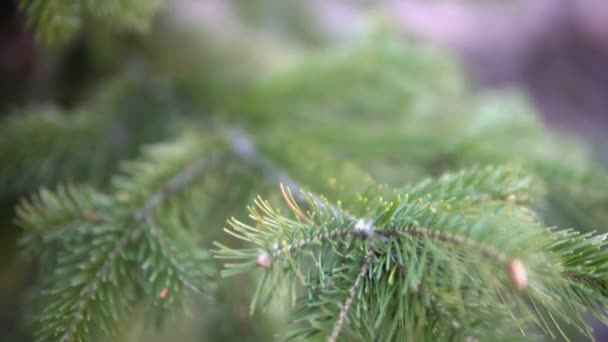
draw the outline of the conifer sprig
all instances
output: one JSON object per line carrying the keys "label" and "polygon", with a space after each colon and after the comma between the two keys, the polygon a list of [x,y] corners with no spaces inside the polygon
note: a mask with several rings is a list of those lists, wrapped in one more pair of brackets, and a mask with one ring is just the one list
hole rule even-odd
{"label": "conifer sprig", "polygon": [[18,111],[0,119],[0,200],[35,191],[41,186],[54,187],[65,181],[84,182],[93,186],[106,185],[107,181],[115,172],[118,162],[136,157],[140,146],[167,139],[173,135],[177,119],[182,111],[173,88],[155,76],[134,77],[126,71],[124,75],[105,84],[93,98],[80,108],[68,110],[51,107],[33,107]]}
{"label": "conifer sprig", "polygon": [[[451,334],[483,338],[484,331],[473,327],[489,313],[511,322],[511,328],[502,321],[501,338],[508,339],[514,329],[527,333],[526,322],[534,322],[542,332],[551,335],[563,333],[558,320],[569,322],[589,336],[590,331],[582,316],[586,306],[603,319],[608,298],[600,292],[608,279],[603,273],[602,262],[608,261],[608,254],[596,246],[604,244],[603,237],[587,236],[581,239],[559,238],[567,232],[551,230],[542,226],[532,211],[523,206],[540,190],[532,185],[531,177],[520,168],[506,166],[481,168],[447,175],[412,186],[411,196],[398,194],[392,201],[360,199],[367,204],[365,219],[355,217],[316,195],[281,190],[296,219],[284,215],[260,198],[256,208],[251,208],[250,217],[257,223],[251,226],[232,219],[228,233],[252,244],[255,248],[233,249],[217,243],[216,257],[232,260],[222,273],[226,276],[258,268],[266,270],[254,300],[266,289],[266,304],[282,284],[290,286],[295,295],[294,283],[300,283],[307,293],[302,308],[293,320],[305,326],[294,330],[292,336],[326,333],[329,340],[336,340],[352,307],[356,313],[356,324],[349,329],[348,336],[392,339],[402,336],[428,336],[434,338]],[[584,270],[597,275],[601,285],[577,278],[567,271],[574,264],[578,268],[592,263],[598,268]],[[576,250],[587,251],[573,261],[553,247],[564,243],[571,247],[575,240],[581,244]],[[391,304],[390,296],[381,295],[387,291],[425,293],[425,297],[407,296],[407,300]],[[423,328],[412,323],[423,318],[453,322],[445,327]],[[361,290],[361,273],[352,271],[352,263],[369,267],[369,280]],[[398,323],[380,322],[387,309]],[[416,316],[402,316],[406,307],[418,307]],[[374,261],[364,258],[362,251],[374,252]],[[376,308],[370,315],[362,315],[363,307]],[[329,317],[322,313],[331,307],[337,308]],[[480,303],[469,307],[467,297]],[[327,323],[330,316],[338,319],[332,326]],[[299,204],[308,208],[305,215]],[[341,300],[335,293],[345,293]],[[266,174],[281,175],[275,170]],[[453,308],[454,315],[444,308]]]}
{"label": "conifer sprig", "polygon": [[[187,134],[177,142],[145,149],[142,159],[124,164],[121,174],[112,178],[110,189],[103,192],[84,186],[64,185],[54,192],[45,190],[19,207],[19,222],[27,231],[23,244],[27,254],[41,256],[40,288],[36,290],[36,335],[39,340],[116,340],[123,319],[138,302],[161,318],[190,292],[209,292],[213,265],[192,228],[216,219],[223,210],[240,205],[252,187],[269,183],[280,188],[276,195],[284,204],[258,198],[250,213],[253,224],[230,219],[227,234],[241,240],[238,246],[217,242],[216,258],[228,260],[222,274],[227,276],[254,270],[263,273],[251,304],[267,307],[285,285],[297,304],[287,336],[353,340],[514,340],[517,332],[526,337],[537,330],[549,336],[566,335],[561,328],[568,323],[590,336],[590,329],[583,316],[586,309],[605,320],[608,294],[608,258],[604,236],[548,228],[541,220],[554,215],[553,196],[577,225],[588,229],[605,220],[606,174],[591,175],[591,164],[576,144],[565,154],[563,141],[549,135],[526,109],[508,106],[502,101],[480,101],[467,92],[453,63],[384,37],[374,37],[373,42],[330,56],[324,55],[298,67],[261,80],[235,109],[233,92],[193,85],[188,81],[181,84],[192,97],[211,91],[193,102],[227,113],[209,118],[187,117],[188,125],[213,128],[209,121],[228,126],[245,123],[253,138],[235,130],[219,138]],[[129,108],[144,114],[133,116],[112,109],[117,100],[111,96],[99,99],[112,116],[63,116],[43,121],[36,114],[7,124],[0,131],[9,133],[2,156],[17,163],[0,163],[0,182],[4,185],[49,183],[79,174],[93,184],[94,178],[71,163],[93,170],[96,165],[112,166],[108,158],[94,164],[91,158],[100,155],[98,142],[118,140],[122,147],[136,147],[142,140],[124,140],[123,129],[112,135],[115,123],[133,123],[130,133],[145,131],[151,122],[167,128],[172,107],[159,109],[151,99],[164,98],[148,93],[137,100],[121,89]],[[57,18],[76,18],[76,25],[44,39],[69,36],[76,28],[114,16],[107,5],[123,10],[138,0],[99,4],[99,13],[88,13],[94,5],[74,2],[70,8],[60,8],[61,1],[22,0],[32,22],[43,30]],[[249,180],[243,190],[233,174],[221,173],[227,163]],[[227,203],[224,192],[241,192],[234,203]],[[392,186],[377,185],[367,172]],[[189,64],[181,77],[191,78]],[[418,180],[433,174],[442,176]]]}
{"label": "conifer sprig", "polygon": [[[0,189],[4,196],[17,194],[21,191],[31,190],[32,184],[46,184],[69,177],[86,168],[82,160],[88,161],[92,164],[104,165],[107,169],[109,159],[103,151],[95,156],[86,157],[95,146],[101,147],[99,142],[105,139],[106,145],[112,145],[111,133],[108,124],[103,116],[82,112],[74,113],[67,115],[56,110],[48,110],[32,111],[24,113],[20,116],[11,116],[3,119],[0,128],[0,153],[2,161],[0,167]],[[92,171],[91,179],[99,177]]]}
{"label": "conifer sprig", "polygon": [[334,326],[331,334],[326,341],[331,342],[336,342],[343,327],[346,322],[348,314],[361,286],[361,284],[364,280],[367,274],[370,264],[373,260],[375,258],[375,254],[373,250],[369,250],[368,254],[354,283],[348,292],[348,296],[344,302],[341,306],[340,312],[337,320]]}
{"label": "conifer sprig", "polygon": [[141,31],[148,28],[150,20],[162,4],[162,0],[132,0],[110,1],[94,1],[80,0],[76,1],[56,0],[51,1],[41,0],[21,0],[21,7],[27,14],[30,25],[35,29],[39,39],[48,44],[61,44],[70,38],[80,29],[92,24],[113,30],[122,29]]}
{"label": "conifer sprig", "polygon": [[[45,191],[31,201],[23,203],[18,212],[19,222],[28,232],[24,240],[27,249],[48,256],[43,265],[50,268],[42,271],[42,288],[35,302],[44,307],[36,318],[37,340],[58,339],[62,341],[104,340],[117,338],[122,322],[135,302],[142,301],[149,304],[150,312],[158,315],[180,303],[189,292],[209,291],[212,287],[211,277],[214,272],[206,252],[200,248],[175,216],[174,207],[168,204],[179,199],[178,195],[185,191],[194,192],[196,182],[220,161],[218,155],[208,151],[209,144],[191,136],[187,136],[175,143],[156,146],[147,150],[145,158],[138,162],[125,164],[125,174],[114,178],[115,190],[109,195],[74,186],[62,188],[55,194]],[[154,161],[161,159],[166,163],[160,169]],[[50,218],[55,222],[54,228],[45,224]],[[137,294],[142,290],[146,297]],[[167,215],[169,209],[173,215]]]}

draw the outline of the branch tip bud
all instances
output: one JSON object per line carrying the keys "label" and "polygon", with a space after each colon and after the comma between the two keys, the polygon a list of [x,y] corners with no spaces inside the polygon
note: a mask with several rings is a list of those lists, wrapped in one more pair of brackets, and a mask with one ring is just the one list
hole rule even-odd
{"label": "branch tip bud", "polygon": [[263,252],[259,254],[256,261],[257,266],[263,268],[267,268],[269,267],[271,262],[271,258],[267,253]]}
{"label": "branch tip bud", "polygon": [[525,267],[521,261],[517,259],[512,259],[514,260],[509,261],[507,265],[507,269],[510,279],[517,289],[521,290],[525,288],[528,283],[528,279],[527,272]]}

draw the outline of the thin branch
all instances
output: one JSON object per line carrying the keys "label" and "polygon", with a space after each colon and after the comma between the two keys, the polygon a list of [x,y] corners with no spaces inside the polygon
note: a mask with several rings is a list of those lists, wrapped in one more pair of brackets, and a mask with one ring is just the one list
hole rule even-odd
{"label": "thin branch", "polygon": [[174,248],[167,242],[167,238],[161,229],[151,219],[146,221],[147,227],[158,242],[160,246],[161,252],[169,261],[171,265],[175,270],[179,278],[184,285],[189,288],[196,291],[197,289],[194,285],[188,281],[187,273],[183,268],[178,261],[177,254]]}
{"label": "thin branch", "polygon": [[438,313],[446,319],[452,329],[457,330],[462,329],[462,324],[446,309],[439,303],[437,301],[435,297],[431,295],[431,302],[432,302],[436,312]]}
{"label": "thin branch", "polygon": [[498,263],[505,263],[510,260],[501,252],[495,248],[463,236],[456,235],[432,229],[419,227],[410,227],[406,229],[407,233],[414,236],[420,236],[448,243],[457,246],[463,247],[466,249],[475,249],[482,255],[495,259]]}
{"label": "thin branch", "polygon": [[[235,130],[231,132],[230,138],[230,142],[233,152],[240,158],[262,172],[267,178],[282,184],[286,187],[294,191],[292,194],[295,200],[299,202],[305,202],[308,200],[302,191],[300,185],[284,173],[274,166],[272,162],[259,154],[254,145],[252,140],[243,132],[239,130]],[[322,207],[326,207],[326,205],[322,199],[316,195],[313,194],[313,199],[318,206]],[[333,211],[337,212],[337,208],[332,207]]]}
{"label": "thin branch", "polygon": [[80,299],[75,313],[74,314],[69,327],[61,339],[62,342],[68,342],[73,338],[79,324],[84,318],[83,314],[88,304],[92,301],[101,281],[108,273],[118,257],[123,254],[125,248],[131,240],[138,238],[149,225],[145,224],[151,220],[155,209],[190,184],[204,173],[210,167],[216,164],[220,160],[219,155],[212,159],[206,158],[199,159],[196,163],[189,166],[170,180],[157,192],[153,194],[147,199],[142,207],[137,209],[132,212],[132,216],[135,222],[140,224],[135,228],[130,230],[126,230],[114,246],[108,257],[96,272],[92,281],[83,290],[83,298]]}
{"label": "thin branch", "polygon": [[354,283],[349,290],[348,296],[342,305],[338,318],[333,328],[331,335],[327,338],[327,342],[336,342],[344,325],[346,322],[348,314],[358,292],[361,286],[363,280],[368,272],[369,266],[375,257],[375,253],[371,250],[369,250],[366,259],[363,264],[359,273]]}
{"label": "thin branch", "polygon": [[[230,143],[235,154],[259,170],[268,178],[280,183],[281,190],[289,205],[298,217],[304,216],[301,212],[290,200],[286,193],[283,185],[288,188],[290,194],[298,202],[306,203],[308,199],[302,187],[298,183],[274,166],[272,162],[258,153],[252,140],[242,131],[236,130],[231,132]],[[389,242],[388,236],[394,235],[394,232],[388,232],[377,229],[370,221],[343,212],[314,193],[308,194],[318,207],[329,209],[335,216],[344,215],[356,223],[354,231],[343,231],[327,232],[313,238],[299,241],[274,252],[273,257],[301,248],[314,242],[333,239],[337,237],[350,236],[365,236],[381,242]],[[465,237],[447,233],[428,228],[412,227],[406,230],[411,235],[421,236],[445,242],[457,246],[478,250],[482,255],[490,257],[496,260],[500,263],[507,264],[511,262],[505,255],[496,249]]]}
{"label": "thin branch", "polygon": [[335,230],[322,233],[312,238],[307,239],[303,239],[292,244],[286,245],[286,246],[274,251],[272,254],[273,258],[281,256],[281,255],[290,253],[290,252],[321,241],[332,241],[338,238],[350,236],[357,237],[368,237],[361,232],[354,230]]}
{"label": "thin branch", "polygon": [[195,163],[189,166],[173,178],[163,187],[156,193],[151,196],[145,203],[143,207],[135,211],[133,215],[136,220],[140,222],[143,222],[149,219],[156,207],[163,203],[168,199],[191,183],[197,178],[201,176],[209,167],[216,164],[220,159],[220,155],[216,155],[211,158],[201,158]]}
{"label": "thin branch", "polygon": [[364,223],[362,232],[367,234],[371,238],[377,239],[383,242],[388,242],[387,238],[375,232],[376,228],[368,221],[340,211],[336,206],[322,199],[319,195],[312,193],[306,194],[301,186],[297,182],[281,171],[269,160],[259,154],[254,145],[252,140],[243,132],[238,130],[231,131],[230,140],[233,151],[237,156],[262,172],[267,178],[277,182],[283,187],[283,185],[289,189],[291,194],[296,201],[303,203],[307,203],[310,197],[319,208],[329,209],[335,216],[344,215],[355,222],[359,222]]}
{"label": "thin branch", "polygon": [[76,312],[74,314],[69,327],[61,338],[61,341],[66,342],[70,341],[76,332],[78,325],[84,318],[83,314],[87,306],[91,301],[95,295],[95,291],[99,288],[99,284],[109,271],[118,257],[123,253],[124,249],[130,240],[137,238],[143,231],[144,226],[140,226],[132,230],[126,230],[122,236],[117,242],[105,261],[96,272],[92,281],[86,286],[82,292],[82,298],[79,300]]}
{"label": "thin branch", "polygon": [[[440,304],[434,296],[431,296],[431,300],[433,304],[435,311],[446,320],[452,329],[456,330],[465,331],[461,323],[446,309]],[[478,338],[471,335],[467,335],[464,339],[464,341],[469,342],[479,342]]]}
{"label": "thin branch", "polygon": [[[406,233],[412,236],[419,236],[444,242],[449,244],[467,249],[476,250],[482,255],[493,259],[500,263],[506,264],[513,261],[508,259],[503,253],[492,247],[467,238],[430,229],[417,227],[412,227],[407,229]],[[347,237],[352,237],[367,238],[369,235],[365,233],[365,229],[357,228],[358,221],[353,230],[335,230],[322,233],[310,238],[300,240],[276,250],[270,255],[275,258],[315,243],[326,241],[333,241],[340,238]],[[398,231],[386,230],[380,230],[376,233],[386,238],[399,238],[403,236]]]}

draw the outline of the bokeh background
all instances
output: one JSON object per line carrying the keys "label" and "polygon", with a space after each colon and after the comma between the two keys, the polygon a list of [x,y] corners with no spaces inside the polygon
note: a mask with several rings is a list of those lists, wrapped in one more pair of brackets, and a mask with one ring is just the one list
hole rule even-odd
{"label": "bokeh background", "polygon": [[[95,85],[128,64],[133,73],[145,73],[142,51],[150,58],[163,62],[167,72],[186,75],[193,71],[189,67],[202,59],[210,61],[203,78],[213,81],[215,64],[225,58],[238,60],[228,83],[225,72],[216,81],[226,81],[226,87],[251,82],[250,71],[279,66],[291,56],[345,44],[361,37],[372,27],[384,23],[398,28],[405,38],[422,40],[437,46],[460,61],[472,86],[481,91],[511,88],[524,93],[551,129],[568,131],[590,142],[598,159],[608,162],[608,2],[604,0],[421,1],[409,0],[396,1],[328,0],[293,1],[277,0],[170,0],[155,20],[146,38],[134,33],[115,34],[111,39],[91,39],[80,34],[63,46],[52,49],[39,45],[20,11],[18,0],[5,0],[0,3],[0,116],[11,113],[25,105],[53,103],[69,108],[96,91]],[[16,196],[3,197],[0,207],[0,341],[28,341],[28,334],[22,328],[22,299],[33,277],[31,267],[19,258],[17,243],[20,231],[11,223]],[[597,340],[608,340],[608,330],[597,326]],[[246,307],[232,315],[242,315],[243,324],[249,324]],[[204,101],[215,101],[212,93]],[[254,330],[264,327],[249,327]]]}

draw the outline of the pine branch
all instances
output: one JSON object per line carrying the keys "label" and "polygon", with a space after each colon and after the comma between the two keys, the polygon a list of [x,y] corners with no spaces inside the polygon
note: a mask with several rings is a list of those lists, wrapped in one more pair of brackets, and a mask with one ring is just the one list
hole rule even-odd
{"label": "pine branch", "polygon": [[[528,267],[516,257],[511,257],[505,252],[511,245],[514,250],[543,238],[530,232],[542,233],[538,228],[522,232],[497,248],[498,244],[485,242],[470,235],[470,225],[494,226],[502,229],[513,229],[522,224],[538,226],[535,213],[520,205],[533,203],[542,192],[542,188],[532,181],[533,177],[519,167],[484,167],[446,175],[438,180],[428,179],[412,187],[404,199],[397,195],[397,200],[412,207],[410,211],[430,211],[438,215],[425,225],[424,221],[409,218],[405,221],[417,224],[405,228],[406,235],[436,240],[453,246],[458,249],[476,251],[479,255],[489,257],[504,268],[505,275],[514,288],[522,289],[528,286]],[[316,232],[298,240],[290,234],[291,243],[269,243],[259,249],[255,263],[231,264],[229,268],[223,271],[224,275],[234,274],[255,266],[267,268],[281,255],[290,261],[307,250],[319,244],[339,245],[342,240],[356,238],[364,242],[371,232],[384,239],[395,237],[395,232],[391,229],[378,230],[371,221],[344,214],[351,220],[342,221],[344,225],[353,229],[322,230],[319,223],[300,228],[305,229],[315,228]],[[271,162],[258,154],[249,138],[238,132],[232,146],[236,154],[259,170],[268,178],[302,189],[297,183],[273,166]],[[308,221],[294,202],[309,202],[309,205],[334,216],[338,212],[336,207],[314,194],[307,194],[298,189],[293,194],[282,191],[288,205],[292,209],[300,221]],[[574,320],[579,327],[586,326],[580,315],[581,307],[574,309],[578,318],[569,318],[563,309],[547,302],[547,298],[535,298],[531,299],[545,304],[550,316],[560,316],[569,321]],[[552,327],[541,319],[535,318],[545,315],[537,308],[524,309],[524,317],[538,323],[546,334],[552,334]],[[242,224],[232,220],[231,224],[237,231],[228,233],[246,241],[251,241],[251,237]],[[488,221],[487,212],[504,211],[506,206],[517,215],[510,214],[508,218],[492,219],[488,222],[478,222],[479,218]],[[252,213],[255,219],[276,227],[291,223],[282,218],[271,221],[257,213]],[[240,253],[219,244],[218,256],[233,258]],[[258,204],[264,213],[274,216],[276,212],[266,203],[259,201]],[[441,229],[428,229],[443,217],[448,220]],[[590,298],[604,302],[606,297],[594,295],[583,300],[588,306]],[[557,292],[569,292],[568,283],[559,288],[552,288]],[[448,218],[456,213],[468,219]],[[459,232],[452,230],[458,226],[467,230]],[[597,315],[602,317],[601,310],[594,310]],[[582,333],[589,334],[588,330],[581,328]],[[520,310],[504,307],[506,311]],[[510,221],[514,221],[512,227],[508,228]],[[553,326],[559,330],[559,326],[555,322]],[[253,260],[255,256],[249,255],[249,260]],[[553,300],[561,299],[558,294]],[[412,202],[410,198],[419,198]]]}
{"label": "pine branch", "polygon": [[375,253],[371,250],[370,250],[366,259],[361,268],[361,270],[351,288],[349,289],[348,296],[343,304],[331,334],[326,341],[331,342],[336,342],[343,327],[346,322],[348,314],[360,288],[363,280],[367,274],[370,264],[375,257]]}
{"label": "pine branch", "polygon": [[[338,208],[326,200],[314,193],[308,193],[294,180],[285,173],[281,171],[268,159],[261,155],[256,149],[252,140],[244,132],[237,130],[232,130],[230,137],[230,143],[235,154],[238,157],[260,171],[264,177],[274,183],[279,183],[283,196],[292,209],[299,210],[292,200],[305,204],[311,199],[317,206],[324,207],[328,210],[337,213]],[[356,234],[361,233],[374,236],[376,238],[385,239],[374,232],[374,227],[362,218],[357,218],[349,214],[349,218],[359,223],[361,227]],[[334,237],[329,235],[327,236],[319,236],[320,239],[329,239]],[[297,244],[306,245],[311,241],[301,241]],[[286,187],[288,193],[284,192]],[[293,246],[290,248],[297,248],[297,246]],[[302,215],[300,211],[298,215]]]}
{"label": "pine branch", "polygon": [[[119,331],[120,324],[134,301],[138,301],[137,289],[143,290],[152,309],[158,308],[164,310],[181,301],[188,291],[209,290],[208,280],[213,273],[206,252],[201,251],[189,233],[185,233],[181,222],[175,220],[175,212],[162,211],[167,204],[178,199],[178,195],[190,188],[206,173],[220,162],[218,155],[206,153],[207,144],[190,135],[175,143],[156,146],[146,151],[146,160],[124,165],[128,172],[114,178],[115,190],[112,197],[72,187],[54,194],[43,192],[40,198],[24,204],[19,209],[20,224],[30,232],[24,242],[29,245],[36,241],[37,250],[50,250],[52,258],[46,261],[48,269],[43,273],[40,302],[47,307],[38,315],[37,339],[42,340],[60,337],[62,341],[101,339],[114,339]],[[49,218],[55,218],[56,228],[47,231],[45,224]],[[154,162],[163,160],[165,165],[160,168]],[[128,171],[139,176],[134,179]],[[97,257],[85,257],[86,253]],[[78,201],[91,197],[89,201]],[[162,228],[156,222],[161,222]]]}
{"label": "pine branch", "polygon": [[75,311],[69,322],[69,325],[66,331],[60,339],[63,342],[78,340],[74,337],[85,318],[84,314],[87,307],[89,305],[96,295],[101,281],[105,279],[119,257],[124,254],[125,248],[130,241],[130,240],[134,239],[141,233],[141,229],[133,229],[135,230],[125,232],[119,240],[115,243],[113,248],[108,255],[106,259],[96,271],[92,279],[83,289],[80,295],[81,297],[77,303]]}
{"label": "pine branch", "polygon": [[[489,165],[482,167],[474,167],[456,172],[447,172],[437,179],[429,177],[404,189],[411,198],[423,198],[432,192],[434,201],[457,201],[476,202],[501,201],[507,200],[523,205],[527,205],[537,202],[542,195],[544,190],[540,185],[540,181],[530,171],[519,165],[504,165],[499,167],[494,165]],[[437,187],[438,183],[441,187]]]}
{"label": "pine branch", "polygon": [[[255,119],[270,121],[259,134],[260,139],[275,153],[291,154],[295,160],[302,150],[291,146],[295,140],[313,151],[323,151],[362,166],[374,177],[397,187],[434,175],[488,165],[511,163],[522,165],[531,175],[544,198],[535,198],[536,191],[530,191],[531,198],[514,197],[523,204],[539,199],[532,206],[549,225],[572,226],[591,231],[608,223],[605,207],[608,202],[607,175],[594,161],[588,147],[577,140],[547,131],[541,120],[521,95],[516,93],[485,95],[471,94],[458,68],[441,54],[423,47],[404,44],[402,39],[388,34],[379,34],[354,47],[334,53],[324,53],[294,67],[271,76],[254,89],[238,112],[252,113]],[[302,156],[300,165],[307,165],[322,152]],[[352,184],[342,177],[342,181],[348,189]],[[311,173],[309,185],[313,185],[315,173]],[[318,191],[328,195],[334,191]]]}
{"label": "pine branch", "polygon": [[78,229],[83,224],[87,226],[106,221],[108,213],[113,209],[113,202],[111,197],[100,193],[89,187],[84,186],[76,187],[72,183],[64,186],[60,185],[54,193],[42,187],[37,196],[22,201],[16,209],[17,223],[23,228],[31,233],[23,236],[21,243],[26,255],[30,257],[43,254],[53,241],[59,239],[63,233]]}
{"label": "pine branch", "polygon": [[112,30],[119,30],[123,29],[140,31],[147,30],[150,21],[162,4],[161,0],[129,0],[96,2],[80,0],[74,1],[56,0],[52,1],[38,0],[21,0],[21,7],[28,16],[29,23],[36,31],[38,38],[48,44],[60,44],[65,42],[83,27],[101,27]]}
{"label": "pine branch", "polygon": [[142,222],[150,222],[155,209],[183,189],[192,183],[197,178],[201,176],[204,172],[208,170],[210,166],[218,162],[219,157],[215,156],[211,160],[205,159],[197,160],[194,164],[187,167],[173,178],[168,181],[159,191],[155,193],[146,200],[144,206],[135,211],[133,215],[136,220]]}
{"label": "pine branch", "polygon": [[[489,166],[488,167],[462,171],[456,174],[446,174],[437,181],[431,179],[427,179],[412,187],[407,197],[427,196],[431,190],[439,194],[436,203],[427,202],[427,206],[440,205],[445,201],[461,200],[469,205],[471,201],[505,200],[512,201],[526,199],[531,195],[531,179],[520,167],[500,168]],[[280,183],[283,196],[288,204],[301,219],[303,214],[292,201],[293,199],[301,203],[313,202],[316,207],[325,209],[338,215],[339,209],[317,195],[313,193],[306,193],[298,183],[274,166],[272,162],[260,155],[255,148],[252,140],[241,131],[233,131],[230,140],[233,152],[239,157],[261,171],[264,176],[272,181]],[[371,221],[348,214],[347,218],[356,223],[354,230],[338,230],[322,233],[307,239],[303,239],[275,250],[270,256],[275,257],[320,242],[348,237],[373,237],[383,242],[387,242],[387,237],[382,234],[392,234],[390,231],[379,233]],[[504,254],[493,248],[472,240],[464,236],[460,236],[422,227],[410,227],[408,233],[412,235],[435,239],[465,248],[476,248],[481,253],[502,263],[509,262]],[[266,207],[266,212],[273,213],[269,206],[261,201],[257,204]],[[287,184],[288,194],[284,189],[283,184]],[[296,189],[292,194],[291,189]],[[238,224],[237,220],[232,223]]]}
{"label": "pine branch", "polygon": [[181,112],[174,89],[167,84],[154,77],[132,77],[128,75],[107,83],[100,87],[99,94],[84,104],[83,108],[69,111],[52,108],[32,108],[9,116],[0,120],[0,191],[2,199],[31,192],[42,186],[52,187],[67,180],[80,182],[84,181],[93,186],[105,185],[114,172],[119,161],[132,158],[136,155],[141,145],[169,138],[173,133],[176,119]]}
{"label": "pine branch", "polygon": [[[0,187],[5,195],[25,190],[29,190],[32,183],[45,184],[74,175],[85,167],[83,161],[90,162],[92,157],[86,158],[85,153],[89,154],[95,144],[107,139],[109,145],[113,144],[103,129],[109,125],[102,116],[94,115],[87,113],[75,113],[69,116],[54,110],[26,113],[20,116],[11,116],[4,120],[0,130]],[[94,158],[103,160],[104,153]]]}
{"label": "pine branch", "polygon": [[[378,257],[369,267],[372,275],[364,302],[369,305],[382,307],[390,312],[398,312],[394,305],[375,295],[388,291],[386,282],[397,291],[421,289],[429,293],[426,298],[435,298],[440,306],[468,293],[477,293],[479,304],[498,317],[509,311],[511,324],[522,327],[527,322],[536,322],[543,332],[551,335],[554,328],[562,332],[554,317],[559,317],[573,323],[589,335],[582,313],[587,306],[597,307],[596,314],[603,318],[608,297],[591,289],[597,286],[574,279],[563,268],[564,260],[547,247],[555,234],[538,224],[528,210],[514,202],[508,195],[487,201],[479,201],[488,193],[484,185],[477,189],[466,181],[480,178],[472,176],[476,171],[483,175],[490,168],[439,178],[432,187],[425,181],[412,189],[426,188],[440,195],[411,201],[408,196],[398,196],[391,202],[379,200],[368,205],[368,220],[361,221],[312,195],[307,196],[307,207],[312,209],[305,215],[293,203],[289,204],[297,219],[284,216],[264,201],[258,201],[259,211],[252,208],[251,217],[258,223],[254,227],[232,220],[229,233],[258,247],[238,250],[217,243],[216,257],[243,261],[227,264],[223,274],[230,275],[259,267],[268,272],[284,274],[272,281],[266,302],[272,297],[282,279],[303,284],[310,294],[320,281],[348,293],[357,284],[357,280],[340,281],[332,269],[340,264],[339,260],[348,255],[354,256],[347,263],[357,262],[353,250],[371,248]],[[458,316],[466,327],[473,326],[471,321],[484,319],[476,309],[467,309],[460,298],[457,311],[469,311]],[[572,262],[578,265],[603,261],[607,253],[595,248],[597,256],[583,255]],[[388,339],[396,338],[394,327],[383,327],[371,322],[360,322],[361,325],[369,324]],[[425,298],[410,299],[409,306],[418,305],[426,318],[438,314],[424,305]],[[433,336],[445,333],[446,329],[466,336],[475,332],[447,327],[426,331]],[[316,311],[327,305],[338,305],[332,296],[323,299],[326,304],[311,304],[309,316],[316,316]],[[333,337],[331,328],[314,324],[309,333],[321,331]],[[371,228],[387,240],[370,239],[363,231]],[[392,264],[407,271],[400,277],[394,278]],[[597,242],[591,237],[579,241],[586,249]],[[462,188],[470,195],[452,198],[451,194],[462,194]],[[400,315],[399,323],[412,324],[407,318]],[[552,317],[553,323],[544,322],[544,315]],[[404,334],[418,336],[413,329]],[[573,292],[572,287],[587,289]],[[376,319],[372,312],[370,317],[361,319]],[[264,277],[260,286],[264,284],[269,277]],[[521,177],[515,183],[524,184]],[[499,173],[509,170],[496,168]],[[608,278],[601,274],[602,281]]]}

